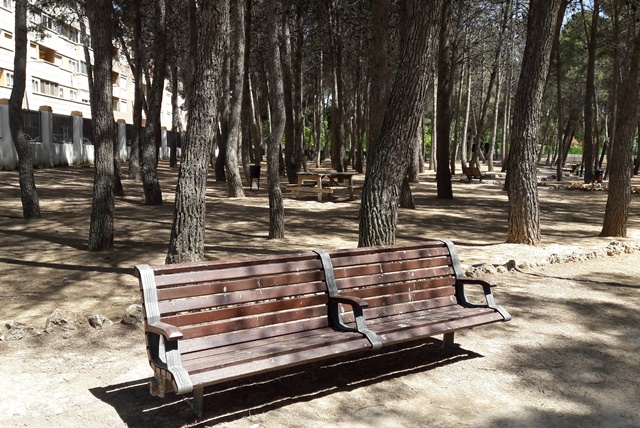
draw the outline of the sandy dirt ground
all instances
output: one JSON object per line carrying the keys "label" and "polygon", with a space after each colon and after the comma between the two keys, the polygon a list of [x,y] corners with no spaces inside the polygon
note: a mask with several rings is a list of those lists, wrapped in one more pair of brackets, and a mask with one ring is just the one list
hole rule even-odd
{"label": "sandy dirt ground", "polygon": [[[125,307],[141,302],[137,281],[130,273],[137,263],[163,263],[170,233],[176,174],[162,162],[159,173],[166,203],[158,208],[143,205],[140,184],[125,180],[126,196],[116,201],[116,232],[114,250],[105,254],[86,252],[93,174],[92,168],[72,167],[36,171],[36,178],[44,218],[26,223],[21,217],[17,172],[0,171],[0,348],[0,427],[92,427],[205,426],[244,427],[444,427],[454,426],[555,427],[639,427],[640,367],[640,199],[634,194],[628,239],[597,238],[606,202],[606,192],[539,187],[543,244],[536,247],[505,244],[507,199],[499,178],[481,183],[454,182],[455,200],[437,200],[433,174],[424,174],[413,189],[418,209],[399,212],[398,242],[442,237],[455,242],[464,269],[470,274],[487,276],[500,284],[494,291],[497,302],[512,313],[514,320],[458,333],[453,354],[442,353],[439,338],[305,366],[206,388],[204,419],[196,421],[183,396],[153,397],[148,392],[149,369],[141,328],[119,323]],[[209,259],[228,259],[320,249],[350,248],[357,245],[359,201],[340,194],[320,204],[313,195],[296,200],[285,194],[286,239],[267,241],[268,209],[266,189],[248,191],[245,199],[225,199],[225,183],[209,182],[206,252]],[[113,326],[45,332],[46,318],[57,308],[84,317],[100,313],[113,321]]]}

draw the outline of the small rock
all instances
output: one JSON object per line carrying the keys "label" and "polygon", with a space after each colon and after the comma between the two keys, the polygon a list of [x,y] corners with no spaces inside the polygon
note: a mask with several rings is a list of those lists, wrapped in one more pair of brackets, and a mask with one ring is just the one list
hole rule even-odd
{"label": "small rock", "polygon": [[64,311],[60,309],[57,309],[46,319],[45,330],[48,334],[56,331],[67,332],[71,330],[75,330],[86,327],[88,323],[84,317],[74,312]]}
{"label": "small rock", "polygon": [[98,329],[98,328],[109,327],[113,325],[113,322],[108,318],[103,315],[99,314],[95,314],[87,318],[88,321],[91,326],[92,327]]}
{"label": "small rock", "polygon": [[508,269],[504,266],[500,266],[496,267],[496,272],[499,273],[504,273],[508,272]]}
{"label": "small rock", "polygon": [[13,321],[7,321],[5,324],[5,330],[0,333],[0,341],[9,340],[20,340],[29,335],[33,335],[35,332],[35,328],[31,326],[21,323]]}
{"label": "small rock", "polygon": [[135,325],[143,322],[144,320],[142,308],[142,305],[138,304],[132,304],[126,308],[122,316],[122,323],[128,325]]}
{"label": "small rock", "polygon": [[497,273],[497,270],[495,266],[488,264],[486,264],[481,266],[481,272],[487,274],[493,274]]}

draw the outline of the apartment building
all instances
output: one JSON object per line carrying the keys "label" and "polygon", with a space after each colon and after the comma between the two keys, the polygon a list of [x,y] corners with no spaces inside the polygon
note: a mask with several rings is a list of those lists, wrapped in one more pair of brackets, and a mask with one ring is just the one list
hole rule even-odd
{"label": "apartment building", "polygon": [[[36,34],[29,33],[26,76],[26,89],[24,97],[23,108],[36,111],[42,106],[49,106],[55,114],[69,115],[74,111],[81,112],[84,118],[91,118],[89,90],[87,76],[87,66],[82,42],[84,37],[78,28],[59,17],[53,17],[43,13],[30,13],[28,19],[32,23],[44,24],[45,30],[45,38],[38,38]],[[0,99],[10,97],[14,78],[13,68],[14,56],[14,0],[0,0]],[[123,57],[118,61],[114,61],[112,77],[114,118],[132,124],[133,118],[134,83],[131,70]],[[171,130],[171,93],[165,92],[163,99],[162,118],[162,125]]]}

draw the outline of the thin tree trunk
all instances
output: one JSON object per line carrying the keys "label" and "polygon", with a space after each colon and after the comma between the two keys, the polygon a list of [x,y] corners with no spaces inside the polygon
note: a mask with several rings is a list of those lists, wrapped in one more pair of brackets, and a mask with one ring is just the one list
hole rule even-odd
{"label": "thin tree trunk", "polygon": [[111,79],[112,75],[112,23],[109,18],[114,14],[111,0],[96,0],[86,4],[87,15],[92,36],[92,44],[95,61],[93,68],[93,79],[91,95],[91,107],[95,153],[95,172],[88,247],[89,251],[102,251],[109,250],[113,247],[115,202],[114,195],[114,173],[113,150],[115,139],[115,124],[113,116],[113,88]]}
{"label": "thin tree trunk", "polygon": [[28,0],[15,0],[15,33],[14,70],[14,81],[9,102],[9,125],[12,139],[18,155],[19,180],[23,213],[24,219],[41,218],[41,213],[34,175],[32,154],[24,132],[24,125],[22,111],[22,106],[26,83],[27,35],[27,14]]}
{"label": "thin tree trunk", "polygon": [[526,44],[523,56],[523,62],[516,95],[508,173],[507,187],[509,199],[508,220],[508,233],[507,242],[535,245],[541,241],[537,187],[537,165],[536,159],[537,141],[541,103],[548,72],[554,36],[553,30],[557,22],[564,14],[565,0],[531,0],[528,19]]}
{"label": "thin tree trunk", "polygon": [[180,144],[181,147],[182,127],[180,115],[180,108],[178,100],[178,67],[173,65],[171,76],[171,94],[172,116],[172,125],[173,137],[170,142],[170,168],[177,168],[177,149]]}
{"label": "thin tree trunk", "polygon": [[226,36],[229,23],[228,0],[223,3],[206,0],[199,2],[192,22],[196,27],[195,48],[199,53],[195,60],[193,78],[189,91],[190,106],[185,145],[183,149],[181,165],[176,189],[174,217],[166,263],[175,263],[201,260],[204,256],[204,246],[206,215],[206,192],[207,172],[212,143],[211,135],[215,132],[214,125],[217,121],[219,86]]}
{"label": "thin tree trunk", "polygon": [[282,137],[285,130],[285,122],[286,118],[284,86],[277,27],[278,20],[273,7],[267,7],[267,14],[268,35],[269,53],[268,58],[271,104],[273,109],[272,118],[272,130],[268,138],[267,157],[267,174],[269,194],[269,239],[279,239],[285,237],[284,207],[280,185],[279,174],[280,153]]}
{"label": "thin tree trunk", "polygon": [[375,144],[376,150],[368,166],[361,202],[359,232],[359,246],[387,245],[395,242],[395,236],[399,193],[402,183],[406,176],[412,137],[419,124],[427,96],[429,72],[435,55],[435,48],[439,30],[439,24],[442,0],[426,2],[419,0],[407,0],[407,24],[406,37],[402,42],[403,48],[380,135]]}
{"label": "thin tree trunk", "polygon": [[161,205],[163,201],[162,193],[158,179],[157,172],[158,150],[160,146],[161,132],[161,112],[166,72],[166,9],[165,0],[160,0],[153,3],[154,41],[154,47],[155,63],[152,82],[148,95],[149,112],[146,124],[141,154],[142,164],[142,176],[145,204],[150,205]]}
{"label": "thin tree trunk", "polygon": [[227,133],[225,166],[229,197],[245,197],[238,162],[238,148],[240,144],[241,136],[243,92],[244,85],[245,35],[244,29],[245,13],[244,1],[231,1],[231,17],[233,21],[232,31],[230,33],[233,51],[231,61],[232,72],[230,76],[230,103],[229,120]]}
{"label": "thin tree trunk", "polygon": [[143,132],[142,121],[142,114],[144,99],[144,94],[142,89],[143,81],[143,49],[141,27],[142,23],[141,0],[134,0],[133,43],[133,65],[132,70],[134,74],[134,94],[133,117],[133,138],[131,144],[129,159],[129,178],[133,180],[142,180],[140,149],[142,145]]}
{"label": "thin tree trunk", "polygon": [[451,96],[453,88],[455,73],[455,60],[452,53],[450,37],[451,1],[444,0],[440,21],[438,64],[437,67],[438,81],[436,133],[439,144],[437,158],[438,163],[436,176],[437,186],[437,199],[453,199],[453,193],[451,180],[452,176],[449,164],[451,121]]}
{"label": "thin tree trunk", "polygon": [[[594,143],[593,129],[595,98],[595,69],[599,12],[599,0],[593,0],[593,11],[591,25],[590,34],[585,34],[588,38],[588,55],[585,96],[584,113],[584,140],[583,145],[584,167],[584,183],[592,183],[594,180]],[[581,6],[584,4],[581,0]]]}

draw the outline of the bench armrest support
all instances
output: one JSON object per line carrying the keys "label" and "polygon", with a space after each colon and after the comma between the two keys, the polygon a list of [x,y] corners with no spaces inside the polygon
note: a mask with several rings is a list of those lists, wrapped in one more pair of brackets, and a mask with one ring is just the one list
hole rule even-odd
{"label": "bench armrest support", "polygon": [[[481,279],[471,278],[458,278],[456,282],[456,294],[459,303],[467,307],[487,307],[495,310],[501,314],[505,321],[511,320],[511,315],[503,308],[496,305],[491,288],[497,285],[495,282]],[[464,285],[479,285],[483,288],[484,296],[485,294],[486,305],[476,305],[469,302],[464,291]]]}

